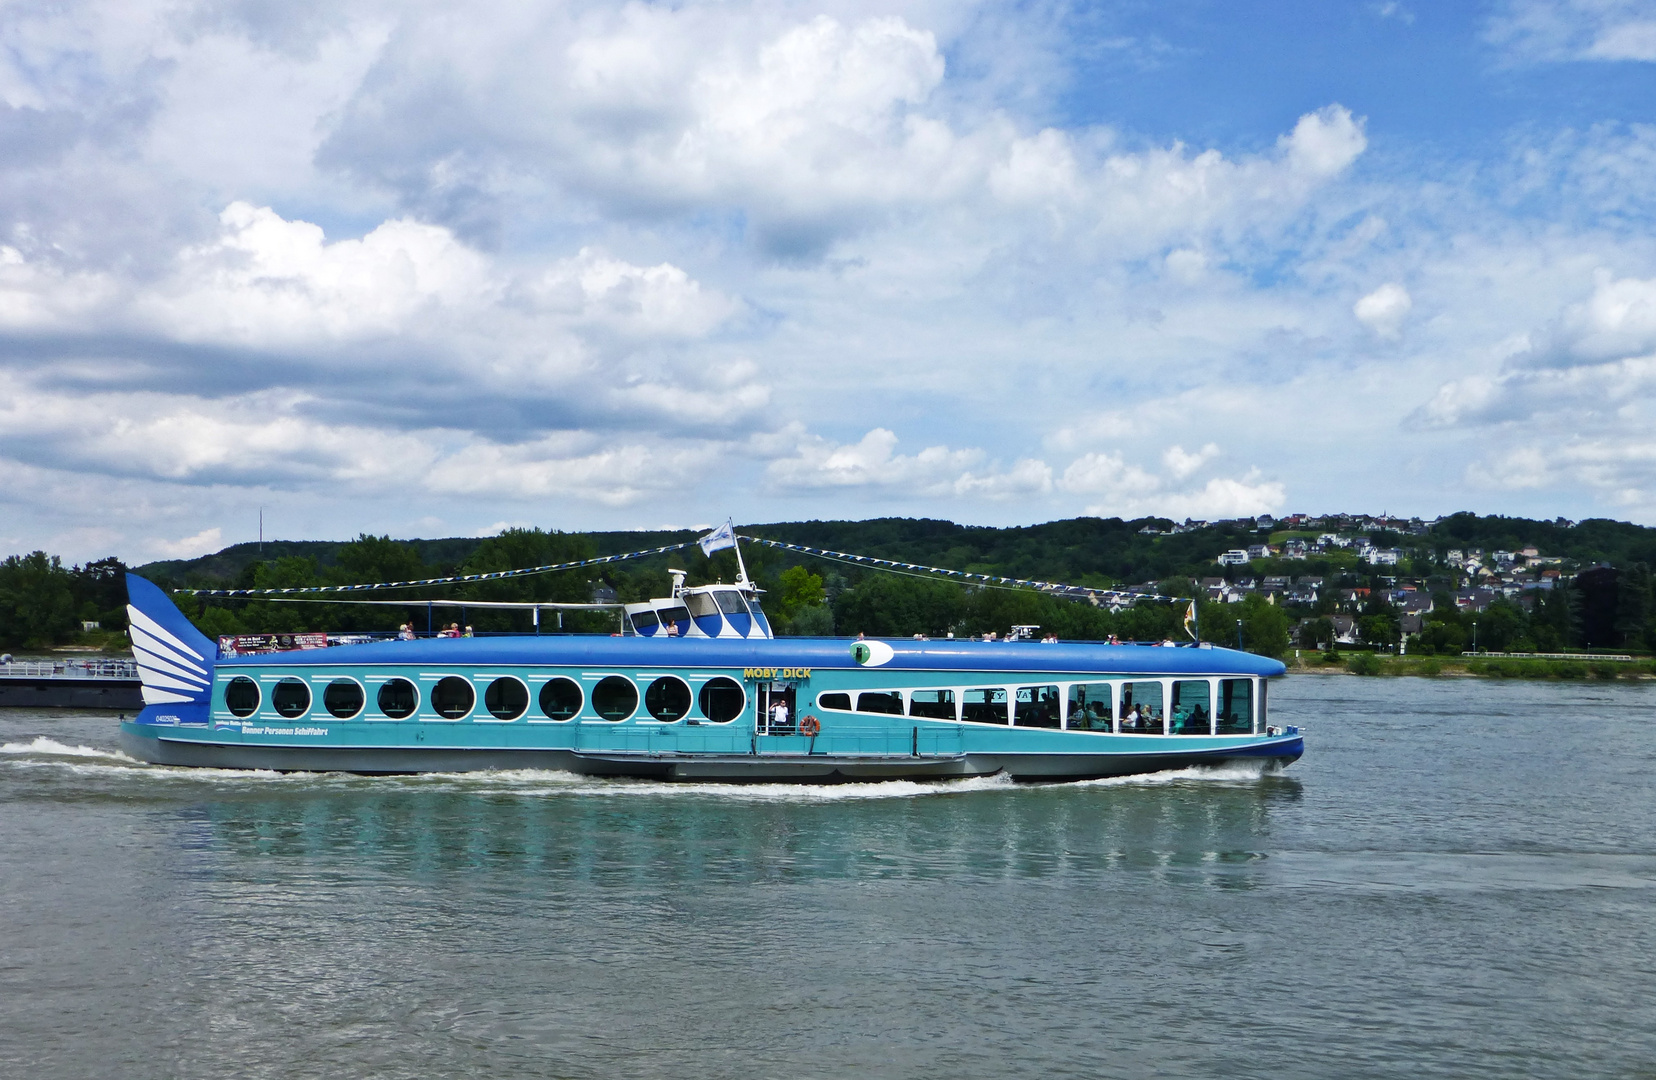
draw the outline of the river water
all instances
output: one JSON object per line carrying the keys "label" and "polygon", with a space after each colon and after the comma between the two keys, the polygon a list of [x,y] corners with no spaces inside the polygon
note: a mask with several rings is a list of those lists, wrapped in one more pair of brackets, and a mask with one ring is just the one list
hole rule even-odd
{"label": "river water", "polygon": [[731,1077],[1656,1076],[1656,686],[1294,676],[1273,687],[1274,719],[1307,729],[1307,757],[1281,775],[1226,772],[1024,789],[995,781],[839,788],[700,788],[586,780],[548,773],[372,779],[171,770],[140,765],[117,754],[109,715],[0,710],[0,1077]]}

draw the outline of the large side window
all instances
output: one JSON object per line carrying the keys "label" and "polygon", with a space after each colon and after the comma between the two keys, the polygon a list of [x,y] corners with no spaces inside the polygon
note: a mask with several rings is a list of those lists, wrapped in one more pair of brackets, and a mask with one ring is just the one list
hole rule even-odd
{"label": "large side window", "polygon": [[1124,733],[1147,734],[1164,734],[1163,687],[1161,681],[1137,681],[1123,684],[1120,729]]}
{"label": "large side window", "polygon": [[1055,685],[1017,687],[1015,694],[1015,725],[1023,727],[1060,728],[1060,705],[1059,688]]}
{"label": "large side window", "polygon": [[917,690],[910,693],[909,715],[932,719],[953,720],[957,719],[954,690]]}
{"label": "large side window", "polygon": [[231,679],[225,686],[224,699],[227,708],[235,717],[247,717],[256,712],[259,706],[261,695],[258,685],[251,679],[244,676],[238,676]]}
{"label": "large side window", "polygon": [[1220,679],[1217,719],[1217,729],[1220,734],[1247,734],[1253,731],[1252,706],[1252,680],[1246,678]]}
{"label": "large side window", "polygon": [[817,699],[818,708],[847,711],[851,710],[850,694],[837,692],[827,692],[819,695]]}
{"label": "large side window", "polygon": [[698,696],[698,703],[703,715],[712,723],[727,723],[733,721],[744,711],[746,704],[746,695],[741,685],[723,676],[711,679],[702,686]]}
{"label": "large side window", "polygon": [[551,720],[561,722],[571,720],[579,714],[584,702],[584,695],[578,683],[571,679],[563,677],[556,677],[547,681],[540,690],[538,697],[541,712]]}
{"label": "large side window", "polygon": [[895,715],[902,715],[903,711],[902,695],[900,691],[869,691],[859,693],[857,701],[857,711],[862,712]]}
{"label": "large side window", "polygon": [[381,713],[391,719],[403,719],[413,714],[417,708],[419,697],[415,684],[407,679],[398,677],[387,680],[378,690],[376,701]]}
{"label": "large side window", "polygon": [[676,722],[689,712],[692,701],[691,690],[685,682],[674,676],[663,676],[654,680],[647,688],[645,694],[645,708],[653,719],[662,722]]}
{"label": "large side window", "polygon": [[1198,680],[1177,680],[1173,684],[1172,719],[1172,733],[1184,735],[1209,735],[1212,716],[1210,684],[1208,680]]}
{"label": "large side window", "polygon": [[1067,727],[1072,730],[1111,731],[1113,718],[1113,686],[1109,683],[1073,684],[1069,689]]}
{"label": "large side window", "polygon": [[962,709],[962,719],[969,722],[1006,725],[1008,721],[1007,694],[1005,688],[973,688],[964,691]]}
{"label": "large side window", "polygon": [[626,720],[636,711],[639,699],[637,687],[632,681],[622,676],[612,675],[599,680],[592,690],[591,699],[593,709],[604,721],[618,722]]}

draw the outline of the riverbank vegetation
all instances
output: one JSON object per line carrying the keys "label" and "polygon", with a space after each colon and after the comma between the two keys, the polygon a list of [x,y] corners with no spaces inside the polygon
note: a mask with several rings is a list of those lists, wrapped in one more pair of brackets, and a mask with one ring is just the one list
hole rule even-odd
{"label": "riverbank vegetation", "polygon": [[1630,661],[1607,658],[1575,659],[1528,657],[1459,656],[1452,658],[1427,655],[1394,656],[1365,651],[1302,652],[1287,659],[1290,672],[1345,674],[1373,677],[1386,676],[1448,677],[1473,676],[1509,679],[1551,680],[1597,680],[1642,679],[1656,677],[1656,660],[1641,657]]}
{"label": "riverbank vegetation", "polygon": [[[1272,554],[1243,567],[1215,567],[1219,553],[1301,535],[1244,520],[1179,526],[1165,519],[1077,519],[994,530],[925,519],[778,523],[739,527],[746,535],[976,573],[1102,588],[1136,585],[1169,596],[1116,611],[1043,593],[888,572],[748,543],[742,550],[778,633],[940,637],[1001,634],[1017,624],[1065,639],[1186,640],[1185,615],[1194,599],[1201,639],[1283,657],[1297,644],[1307,652],[1331,641],[1339,593],[1362,593],[1356,640],[1396,646],[1404,614],[1386,599],[1388,582],[1417,571],[1432,589],[1433,609],[1410,639],[1409,653],[1433,653],[1444,671],[1460,670],[1460,653],[1468,648],[1561,651],[1595,645],[1639,652],[1656,643],[1656,588],[1646,567],[1656,563],[1656,530],[1619,522],[1544,522],[1463,514],[1445,519],[1417,537],[1379,529],[1370,538],[1374,544],[1409,545],[1402,565],[1382,568],[1363,564],[1350,551],[1332,550],[1293,562]],[[458,621],[480,633],[529,630],[528,612],[429,606],[424,601],[626,602],[666,594],[669,566],[685,569],[690,584],[735,580],[736,560],[728,550],[707,559],[692,547],[664,555],[503,581],[423,586],[348,597],[296,594],[278,598],[178,596],[180,607],[208,634],[389,631],[410,622],[420,633]],[[561,563],[691,541],[692,531],[569,533],[533,528],[506,530],[493,537],[402,541],[364,534],[351,541],[242,543],[196,560],[149,563],[136,570],[166,589],[302,589],[321,585],[408,581]],[[85,641],[82,623],[102,624],[104,634],[124,630],[124,565],[112,558],[72,567],[41,551],[0,563],[0,644],[40,646]],[[1591,567],[1532,603],[1499,598],[1478,613],[1460,609],[1443,570],[1443,553],[1473,543],[1512,548],[1535,544]],[[1325,580],[1317,605],[1301,609],[1261,591],[1212,603],[1214,574],[1229,582],[1291,571]],[[542,628],[608,633],[618,625],[614,611],[567,611]],[[1422,657],[1375,657],[1383,672],[1428,673]],[[1528,668],[1495,666],[1477,673],[1528,678]],[[1574,668],[1546,668],[1542,677],[1572,678]],[[389,607],[344,602],[405,597]]]}

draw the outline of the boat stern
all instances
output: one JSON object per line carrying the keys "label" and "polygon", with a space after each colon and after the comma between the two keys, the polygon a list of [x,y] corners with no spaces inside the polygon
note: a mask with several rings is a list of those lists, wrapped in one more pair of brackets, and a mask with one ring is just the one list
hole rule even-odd
{"label": "boat stern", "polygon": [[218,657],[217,645],[196,629],[160,588],[145,579],[129,573],[127,580],[129,597],[128,612],[133,653],[138,667],[144,706],[130,726],[139,730],[187,727],[208,728],[214,666]]}

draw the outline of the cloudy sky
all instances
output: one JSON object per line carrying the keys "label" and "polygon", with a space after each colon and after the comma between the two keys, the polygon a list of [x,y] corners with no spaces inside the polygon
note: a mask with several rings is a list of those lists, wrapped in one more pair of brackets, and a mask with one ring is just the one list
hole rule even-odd
{"label": "cloudy sky", "polygon": [[289,538],[472,535],[516,523],[577,528],[903,514],[999,525],[1087,514],[1219,517],[1305,509],[1656,518],[1656,2],[1625,0],[987,3],[881,2],[474,3],[397,0],[6,0],[0,27],[0,554],[43,547],[71,558],[192,556],[266,533]]}

